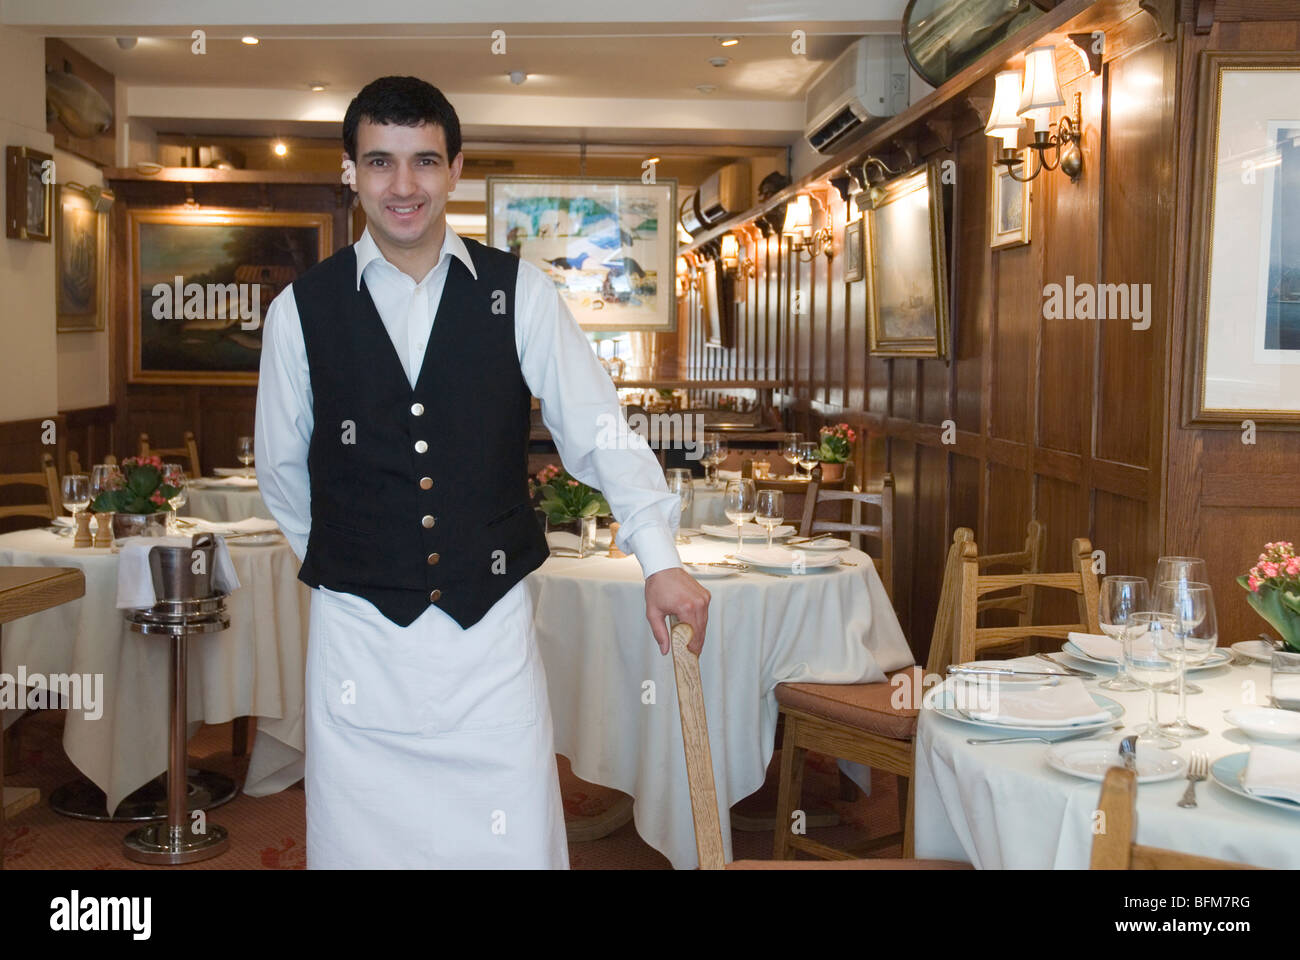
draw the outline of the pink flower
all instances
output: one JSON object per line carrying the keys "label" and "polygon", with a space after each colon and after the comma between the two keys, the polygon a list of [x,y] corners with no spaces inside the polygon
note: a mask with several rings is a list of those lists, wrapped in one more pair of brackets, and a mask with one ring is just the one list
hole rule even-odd
{"label": "pink flower", "polygon": [[570,479],[567,484],[571,487],[577,487],[580,482],[575,479]]}
{"label": "pink flower", "polygon": [[1293,556],[1286,561],[1285,570],[1286,574],[1293,577],[1300,576],[1300,558]]}
{"label": "pink flower", "polygon": [[1271,561],[1264,561],[1259,564],[1259,568],[1264,577],[1269,578],[1278,576],[1278,565]]}
{"label": "pink flower", "polygon": [[1258,592],[1260,581],[1254,574],[1253,570],[1251,575],[1248,579],[1248,587],[1251,592]]}

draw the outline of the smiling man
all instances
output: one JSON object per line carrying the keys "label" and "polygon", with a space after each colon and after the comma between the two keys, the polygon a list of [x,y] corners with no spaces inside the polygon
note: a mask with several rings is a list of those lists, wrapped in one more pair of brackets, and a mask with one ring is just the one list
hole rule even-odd
{"label": "smiling man", "polygon": [[306,698],[307,867],[566,868],[568,859],[545,676],[534,635],[530,594],[522,579],[546,559],[547,547],[529,502],[527,466],[530,396],[541,398],[543,418],[569,471],[604,493],[621,525],[618,544],[638,558],[646,578],[646,614],[662,653],[668,650],[667,614],[694,625],[697,653],[704,636],[709,594],[682,570],[674,544],[678,505],[649,449],[635,442],[597,443],[609,414],[623,422],[614,388],[551,282],[537,267],[456,234],[446,223],[445,208],[463,167],[456,111],[436,88],[414,77],[385,77],[368,84],[349,105],[343,124],[344,158],[369,224],[360,239],[308,271],[273,301],[267,315],[257,403],[256,452],[262,496],[302,562],[300,579],[312,586]]}

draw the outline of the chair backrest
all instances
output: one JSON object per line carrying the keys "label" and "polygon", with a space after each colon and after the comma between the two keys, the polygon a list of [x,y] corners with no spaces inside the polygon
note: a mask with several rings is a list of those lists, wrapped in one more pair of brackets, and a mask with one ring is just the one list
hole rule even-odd
{"label": "chair backrest", "polygon": [[190,431],[185,431],[182,446],[170,448],[152,446],[147,433],[142,432],[139,437],[139,457],[156,456],[165,460],[169,458],[187,461],[186,467],[191,477],[197,478],[202,476],[199,463],[198,449],[194,433]]}
{"label": "chair backrest", "polygon": [[58,474],[52,455],[47,451],[41,454],[41,470],[23,473],[0,474],[0,487],[21,485],[42,487],[43,493],[42,501],[0,506],[0,518],[15,516],[37,517],[52,520],[63,512]]}
{"label": "chair backrest", "polygon": [[942,575],[941,588],[926,666],[926,676],[942,676],[953,661],[956,614],[964,547],[968,543],[973,544],[974,534],[969,528],[959,527],[954,532]]}
{"label": "chair backrest", "polygon": [[671,645],[691,804],[700,869],[720,870],[725,868],[725,856],[700,675],[698,656],[687,648],[693,639],[693,628],[688,624],[677,622],[674,617],[671,628]]}
{"label": "chair backrest", "polygon": [[80,461],[79,454],[76,450],[69,450],[67,454],[67,474],[82,474],[83,472]]}
{"label": "chair backrest", "polygon": [[[814,478],[808,485],[809,489],[805,500],[800,535],[807,536],[822,532],[847,532],[852,534],[852,544],[858,549],[862,535],[876,539],[879,551],[871,556],[892,602],[893,582],[893,554],[894,482],[891,473],[884,474],[879,487],[866,491],[842,490],[829,490],[819,483],[814,468]],[[816,516],[817,506],[823,502],[848,501],[877,508],[879,512],[879,520],[875,523],[842,522],[823,519]]]}
{"label": "chair backrest", "polygon": [[[1033,519],[1027,524],[1024,548],[1019,551],[979,556],[979,568],[983,573],[994,567],[1006,567],[1013,568],[1012,572],[1023,573],[1038,573],[1042,569],[1040,565],[1045,543],[1045,526]],[[1030,625],[1035,611],[1036,585],[1023,585],[1014,595],[982,598],[979,602],[978,610],[1006,609],[1018,612],[1020,625]]]}
{"label": "chair backrest", "polygon": [[1257,869],[1252,866],[1159,848],[1149,847],[1134,843],[1136,814],[1137,781],[1135,772],[1119,767],[1112,767],[1107,773],[1103,782],[1098,807],[1103,819],[1094,837],[1091,854],[1090,868],[1096,870],[1194,870]]}
{"label": "chair backrest", "polygon": [[[957,663],[975,659],[981,650],[1015,643],[1035,636],[1066,639],[1070,631],[1099,633],[1098,614],[1098,582],[1092,566],[1092,548],[1088,539],[1078,538],[1073,541],[1073,571],[1068,573],[980,574],[978,550],[974,542],[963,543],[957,618]],[[1065,624],[1020,623],[1014,626],[996,626],[978,627],[979,598],[986,594],[1027,586],[1067,590],[1077,594],[1079,621]]]}

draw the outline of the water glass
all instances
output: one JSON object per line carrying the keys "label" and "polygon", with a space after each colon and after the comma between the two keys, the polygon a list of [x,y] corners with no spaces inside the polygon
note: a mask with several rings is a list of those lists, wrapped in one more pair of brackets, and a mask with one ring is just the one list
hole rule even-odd
{"label": "water glass", "polygon": [[[1152,581],[1153,590],[1158,590],[1160,584],[1171,581],[1186,581],[1208,583],[1208,578],[1206,562],[1201,558],[1182,556],[1163,556],[1158,559],[1155,577]],[[1203,693],[1203,689],[1189,681],[1185,681],[1184,688],[1187,695]]]}
{"label": "water glass", "polygon": [[767,549],[772,549],[774,529],[784,521],[784,512],[783,493],[778,490],[765,489],[757,492],[756,503],[756,521],[765,528],[767,533]]}
{"label": "water glass", "polygon": [[[1107,576],[1101,581],[1099,597],[1099,623],[1102,633],[1122,643],[1124,631],[1131,615],[1136,612],[1151,609],[1148,584],[1145,578],[1129,576]],[[1142,686],[1128,676],[1124,661],[1121,656],[1116,676],[1098,683],[1099,688],[1119,692],[1132,692],[1141,690]]]}
{"label": "water glass", "polygon": [[691,509],[693,502],[693,481],[690,470],[683,468],[672,468],[667,471],[667,484],[669,491],[676,494],[680,501],[680,512],[679,533],[677,539],[677,543],[689,543],[689,537],[683,535],[680,531],[681,526],[686,525],[687,512]]}
{"label": "water glass", "polygon": [[63,506],[75,517],[79,511],[83,511],[88,507],[91,499],[90,490],[90,479],[88,475],[82,474],[66,474],[61,481],[61,494]]}
{"label": "water glass", "polygon": [[705,478],[705,487],[712,490],[716,486],[712,474],[712,468],[715,462],[715,457],[718,447],[718,439],[716,435],[706,434],[699,444],[700,461],[704,468]]}
{"label": "water glass", "polygon": [[790,465],[792,475],[797,475],[797,468],[800,458],[800,452],[801,438],[799,434],[795,433],[791,433],[786,436],[781,449],[781,455]]}
{"label": "water glass", "polygon": [[1168,646],[1176,626],[1173,615],[1154,611],[1139,611],[1131,614],[1125,629],[1121,657],[1129,677],[1149,691],[1148,722],[1137,729],[1138,743],[1152,745],[1164,749],[1173,749],[1180,743],[1163,733],[1158,718],[1157,690],[1174,678],[1178,671],[1177,664],[1161,654],[1158,645]]}
{"label": "water glass", "polygon": [[167,498],[172,510],[167,520],[169,531],[174,532],[177,528],[176,519],[179,514],[180,508],[186,504],[188,500],[187,490],[188,478],[182,466],[178,464],[168,463],[163,466],[162,482],[178,491],[175,496]]}
{"label": "water glass", "polygon": [[820,444],[813,442],[802,442],[799,447],[799,463],[807,472],[807,479],[811,480],[812,470],[820,461],[819,455],[820,448]]}
{"label": "water glass", "polygon": [[255,460],[255,449],[253,437],[244,436],[237,438],[237,457],[240,463],[246,467],[245,476],[251,478],[252,474],[251,467]]}
{"label": "water glass", "polygon": [[756,511],[756,493],[754,481],[750,479],[728,481],[724,495],[724,512],[729,521],[737,525],[737,553],[743,552],[743,524],[754,519]]}
{"label": "water glass", "polygon": [[1203,662],[1217,646],[1217,620],[1210,584],[1186,581],[1168,581],[1159,585],[1156,598],[1156,609],[1173,617],[1175,630],[1158,638],[1157,648],[1160,654],[1179,666],[1178,687],[1179,703],[1177,720],[1162,725],[1162,729],[1171,736],[1186,739],[1205,736],[1208,731],[1189,722],[1186,713],[1186,673],[1189,665]]}

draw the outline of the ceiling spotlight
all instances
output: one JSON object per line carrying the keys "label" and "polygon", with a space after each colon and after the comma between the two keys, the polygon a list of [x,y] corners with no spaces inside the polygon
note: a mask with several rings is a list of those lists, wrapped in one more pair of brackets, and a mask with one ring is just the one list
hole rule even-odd
{"label": "ceiling spotlight", "polygon": [[288,152],[288,148],[286,144],[282,142],[276,142],[273,147],[273,151],[277,157],[282,157],[286,156]]}
{"label": "ceiling spotlight", "polygon": [[259,39],[254,36],[245,36],[241,38],[242,42],[247,45],[256,45],[259,43]]}
{"label": "ceiling spotlight", "polygon": [[696,86],[697,91],[703,94],[711,94],[717,89],[716,85],[707,83],[701,83]]}
{"label": "ceiling spotlight", "polygon": [[724,37],[719,39],[718,37],[720,45],[725,47],[734,46],[740,42],[738,37]]}
{"label": "ceiling spotlight", "polygon": [[661,158],[657,156],[647,158],[646,162],[652,164],[656,164],[660,162]]}
{"label": "ceiling spotlight", "polygon": [[124,50],[128,50],[132,49],[138,44],[138,37],[117,37],[116,42],[119,47]]}
{"label": "ceiling spotlight", "polygon": [[715,67],[724,67],[730,63],[730,58],[724,57],[714,57],[709,59],[710,64]]}
{"label": "ceiling spotlight", "polygon": [[316,81],[308,84],[309,90],[312,92],[322,92],[326,89],[327,83]]}
{"label": "ceiling spotlight", "polygon": [[520,85],[524,83],[529,76],[526,72],[519,70],[514,70],[509,73],[509,78],[512,84],[516,85]]}

